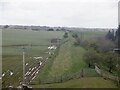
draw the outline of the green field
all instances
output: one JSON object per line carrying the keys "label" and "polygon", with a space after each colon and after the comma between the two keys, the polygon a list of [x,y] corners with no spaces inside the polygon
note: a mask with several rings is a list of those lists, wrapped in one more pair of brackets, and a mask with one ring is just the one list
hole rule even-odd
{"label": "green field", "polygon": [[[62,39],[64,33],[62,32],[54,32],[40,31],[40,32],[25,30],[3,30],[2,35],[3,35],[2,39],[3,37],[3,51],[2,49],[3,53],[3,58],[2,56],[3,64],[2,62],[3,68],[3,73],[6,72],[7,72],[5,78],[4,76],[3,81],[5,81],[3,85],[3,86],[5,85],[9,85],[10,83],[14,85],[18,85],[18,78],[21,79],[22,75],[22,49],[21,49],[24,44],[26,48],[26,63],[29,63],[28,67],[33,67],[36,62],[32,57],[36,56],[40,56],[44,57],[44,58],[48,56],[49,55],[45,53],[47,49],[47,48],[50,44],[50,40],[53,38],[60,38]],[[14,72],[14,75],[9,78],[7,77],[9,77],[9,73],[6,71],[10,70]]]}
{"label": "green field", "polygon": [[[80,47],[76,47],[73,45],[73,41],[71,37],[68,41],[68,42],[65,43],[61,45],[60,49],[59,47],[59,52],[57,53],[59,53],[57,57],[55,57],[53,63],[50,64],[52,64],[50,68],[46,68],[50,70],[47,70],[48,71],[47,74],[41,73],[44,74],[39,76],[43,76],[46,78],[49,78],[57,76],[60,76],[65,74],[74,73],[80,71],[80,69],[81,69],[86,67],[86,63],[83,61],[82,56],[83,55],[85,51],[84,49]],[[46,70],[42,70],[44,71],[42,72],[46,72]],[[42,78],[44,77],[40,77]]]}
{"label": "green field", "polygon": [[[28,68],[32,67],[31,68],[36,65],[36,61],[32,58],[35,56],[41,56],[46,59],[47,57],[48,59],[44,67],[40,69],[40,71],[37,75],[37,77],[30,83],[32,84],[37,84],[31,86],[39,88],[46,87],[76,87],[87,88],[91,87],[95,88],[95,87],[99,88],[110,87],[114,88],[116,87],[114,83],[111,81],[102,79],[95,71],[93,68],[89,69],[84,60],[83,56],[86,51],[83,47],[79,46],[75,46],[74,43],[75,39],[72,36],[72,32],[69,33],[69,37],[66,39],[63,38],[64,32],[60,31],[40,31],[20,30],[3,30],[3,73],[6,72],[6,74],[3,78],[4,83],[3,84],[4,88],[5,87],[9,85],[17,86],[22,79],[22,49],[21,51],[22,46],[26,47],[26,63],[29,63],[29,65],[25,67]],[[54,38],[58,38],[62,39],[62,41],[59,48],[57,48],[53,55],[49,56],[47,52],[47,48],[50,44],[50,40]],[[94,40],[94,38],[104,36],[106,32],[82,32],[84,34],[82,37],[85,40]],[[50,83],[55,82],[63,82],[60,84],[46,84],[42,85],[42,82]],[[81,76],[81,72],[84,73],[84,78],[75,79],[73,78],[79,77]],[[8,70],[11,70],[15,73],[11,76],[9,76]],[[74,32],[77,33],[81,37],[81,32]],[[90,82],[95,81],[92,83]],[[61,80],[62,77],[62,81]]]}
{"label": "green field", "polygon": [[[86,64],[83,58],[83,56],[86,51],[85,49],[79,46],[75,46],[73,45],[74,41],[75,40],[71,37],[72,33],[70,33],[69,37],[67,42],[63,43],[60,47],[58,53],[58,55],[51,60],[41,69],[41,73],[39,73],[35,80],[34,80],[32,84],[39,84],[37,85],[31,85],[36,88],[36,87],[43,88],[60,88],[71,87],[76,88],[74,87],[85,88],[83,87],[88,88],[90,87],[95,88],[95,87],[102,88],[107,87],[105,88],[114,87],[112,88],[116,87],[114,83],[111,81],[106,80],[106,81],[101,78],[100,77],[95,71],[94,69],[90,69]],[[104,36],[105,34],[105,32],[84,32],[84,39],[94,39],[94,37]],[[73,80],[72,80],[69,78],[73,77],[71,78],[73,79],[78,77],[79,78],[81,70],[83,70],[84,74],[84,78]],[[43,85],[40,83],[44,83],[43,80],[46,83],[50,83],[63,82],[60,84],[43,84]],[[91,83],[89,82],[93,81],[95,82]],[[87,84],[87,82],[90,83],[90,85]],[[104,83],[103,85],[104,80],[106,83],[106,84]],[[71,80],[70,82],[69,79]],[[80,32],[79,34],[81,34]],[[62,81],[61,80],[62,78]]]}
{"label": "green field", "polygon": [[101,37],[106,35],[107,31],[88,31],[84,32],[75,32],[81,37],[81,33],[82,33],[83,39],[91,40],[90,39],[92,38]]}
{"label": "green field", "polygon": [[99,77],[89,77],[85,78],[75,79],[62,83],[50,84],[38,85],[34,85],[31,87],[36,88],[117,88],[116,84],[109,80],[104,80],[103,78]]}

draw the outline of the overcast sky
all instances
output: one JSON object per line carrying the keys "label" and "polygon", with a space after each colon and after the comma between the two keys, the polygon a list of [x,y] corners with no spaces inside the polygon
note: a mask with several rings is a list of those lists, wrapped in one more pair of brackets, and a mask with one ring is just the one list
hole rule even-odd
{"label": "overcast sky", "polygon": [[79,27],[89,27],[108,28],[114,28],[118,27],[118,4],[117,4],[119,0],[0,0],[0,24],[7,24],[32,25],[39,25],[46,26],[44,25],[51,26],[62,26]]}

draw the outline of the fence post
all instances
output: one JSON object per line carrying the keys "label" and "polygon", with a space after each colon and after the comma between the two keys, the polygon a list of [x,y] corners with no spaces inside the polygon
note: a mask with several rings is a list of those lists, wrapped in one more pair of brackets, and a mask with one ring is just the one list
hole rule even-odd
{"label": "fence post", "polygon": [[83,74],[83,68],[81,71],[81,77],[85,76]]}
{"label": "fence post", "polygon": [[41,81],[39,77],[39,84],[41,84]]}
{"label": "fence post", "polygon": [[61,83],[62,81],[62,74],[61,76]]}
{"label": "fence post", "polygon": [[56,78],[56,74],[55,77],[55,84],[57,82]]}

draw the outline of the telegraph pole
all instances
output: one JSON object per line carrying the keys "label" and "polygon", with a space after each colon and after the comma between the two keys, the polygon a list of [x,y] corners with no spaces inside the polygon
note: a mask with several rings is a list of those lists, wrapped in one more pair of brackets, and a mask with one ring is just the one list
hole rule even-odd
{"label": "telegraph pole", "polygon": [[117,53],[118,54],[116,67],[117,71],[117,79],[118,87],[120,85],[120,81],[119,78],[120,80],[119,76],[120,70],[119,72],[119,67],[120,63],[119,65],[120,53],[120,35],[119,37],[120,33],[120,0],[118,3],[118,28],[117,33],[118,31],[117,37],[117,41],[118,43],[117,48],[114,49],[115,53],[116,51]]}
{"label": "telegraph pole", "polygon": [[[119,37],[120,33],[120,0],[118,3],[118,35],[119,33],[118,38],[118,47],[120,50],[120,35]],[[118,69],[117,68],[118,76],[118,87],[120,85],[119,74],[120,70],[119,72],[119,62],[120,56],[120,52],[119,50],[118,61],[117,59]]]}
{"label": "telegraph pole", "polygon": [[25,48],[24,47],[22,48],[23,52],[23,84],[25,84]]}
{"label": "telegraph pole", "polygon": [[82,41],[82,36],[83,38],[82,34],[82,30],[81,33],[81,43]]}

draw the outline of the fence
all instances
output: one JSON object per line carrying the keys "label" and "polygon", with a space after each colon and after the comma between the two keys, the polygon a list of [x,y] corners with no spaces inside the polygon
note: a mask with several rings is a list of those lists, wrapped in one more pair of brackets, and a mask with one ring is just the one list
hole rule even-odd
{"label": "fence", "polygon": [[95,69],[97,73],[106,79],[111,79],[109,80],[117,81],[117,83],[119,79],[118,76],[114,76],[111,74],[105,71],[100,69],[97,65],[95,65]]}
{"label": "fence", "polygon": [[40,79],[31,83],[32,84],[45,84],[58,83],[64,82],[72,79],[75,79],[83,77],[93,77],[98,76],[100,75],[96,73],[95,69],[91,69],[87,68],[86,69],[82,69],[78,72],[74,73],[66,74],[59,76],[56,75],[56,76],[49,78],[38,78]]}

